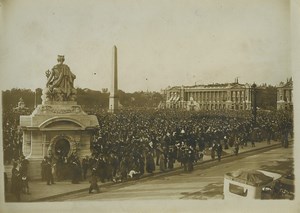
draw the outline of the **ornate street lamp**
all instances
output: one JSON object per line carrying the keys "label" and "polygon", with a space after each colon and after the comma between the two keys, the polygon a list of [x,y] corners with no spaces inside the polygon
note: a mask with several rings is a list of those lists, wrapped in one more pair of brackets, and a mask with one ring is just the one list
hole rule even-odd
{"label": "ornate street lamp", "polygon": [[256,87],[257,87],[255,83],[253,83],[251,87],[252,97],[252,107],[253,123],[254,128],[256,125],[257,108],[256,97]]}

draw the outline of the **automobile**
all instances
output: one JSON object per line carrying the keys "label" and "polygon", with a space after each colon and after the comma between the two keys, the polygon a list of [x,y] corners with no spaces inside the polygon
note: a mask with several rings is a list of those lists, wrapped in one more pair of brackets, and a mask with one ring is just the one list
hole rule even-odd
{"label": "automobile", "polygon": [[[229,199],[268,199],[264,197],[269,196],[271,187],[267,187],[282,176],[280,174],[262,170],[244,169],[239,169],[239,170],[228,172],[224,175],[224,180],[223,191],[224,199],[228,200]],[[266,192],[262,192],[262,188],[264,188]]]}
{"label": "automobile", "polygon": [[293,173],[289,173],[285,175],[284,175],[280,178],[274,181],[270,186],[266,186],[262,188],[262,199],[286,199],[293,200],[294,198],[295,185],[294,184],[294,175]]}

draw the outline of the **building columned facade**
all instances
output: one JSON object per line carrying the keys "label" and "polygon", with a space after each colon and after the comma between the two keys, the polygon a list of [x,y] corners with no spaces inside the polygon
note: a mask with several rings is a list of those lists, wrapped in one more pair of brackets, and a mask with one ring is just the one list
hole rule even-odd
{"label": "building columned facade", "polygon": [[277,108],[278,110],[282,109],[287,110],[292,110],[293,108],[293,83],[292,78],[288,79],[287,79],[286,83],[282,82],[277,86]]}
{"label": "building columned facade", "polygon": [[251,108],[252,99],[251,84],[240,84],[237,80],[233,83],[217,84],[202,85],[188,86],[181,86],[169,87],[164,91],[165,99],[164,108],[173,108],[191,110],[250,110]]}

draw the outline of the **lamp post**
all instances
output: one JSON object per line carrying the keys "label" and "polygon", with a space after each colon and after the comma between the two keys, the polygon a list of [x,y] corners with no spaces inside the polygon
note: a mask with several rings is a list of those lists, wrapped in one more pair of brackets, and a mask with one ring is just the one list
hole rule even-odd
{"label": "lamp post", "polygon": [[35,89],[34,96],[34,108],[38,107],[37,106],[37,89]]}
{"label": "lamp post", "polygon": [[256,125],[257,108],[256,97],[256,85],[254,82],[251,87],[252,91],[251,89],[252,95],[252,107],[253,123],[254,128]]}

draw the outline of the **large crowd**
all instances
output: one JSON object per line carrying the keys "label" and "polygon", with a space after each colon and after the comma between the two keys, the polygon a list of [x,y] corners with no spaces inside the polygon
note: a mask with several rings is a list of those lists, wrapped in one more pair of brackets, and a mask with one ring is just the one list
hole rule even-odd
{"label": "large crowd", "polygon": [[20,115],[28,115],[32,112],[28,109],[19,111],[14,111],[14,110],[12,106],[8,109],[3,111],[2,123],[3,125],[3,145],[4,163],[6,164],[10,164],[14,162],[12,161],[19,159],[22,155],[22,147],[23,135],[21,130],[19,126],[20,119]]}
{"label": "large crowd", "polygon": [[[192,171],[194,163],[202,159],[205,152],[216,153],[219,159],[222,153],[222,149],[228,149],[241,146],[248,146],[249,142],[253,147],[257,142],[274,140],[281,141],[284,147],[288,147],[288,136],[293,137],[293,115],[288,111],[258,111],[256,123],[253,121],[253,117],[250,111],[202,111],[198,112],[192,111],[141,109],[124,109],[115,114],[108,113],[103,111],[95,111],[101,128],[94,133],[94,138],[90,145],[91,155],[81,159],[74,155],[57,159],[47,157],[41,162],[42,172],[42,177],[49,185],[55,180],[72,179],[72,183],[77,183],[91,174],[99,178],[101,182],[110,181],[118,182],[123,181],[130,177],[138,177],[146,173],[152,173],[157,169],[163,172],[174,168],[175,162],[181,163],[185,171]],[[21,147],[21,134],[18,128],[18,115],[12,117],[13,113],[3,115],[4,123],[3,127],[4,133],[4,157],[6,163],[16,162],[17,158],[22,158]]]}
{"label": "large crowd", "polygon": [[219,144],[226,149],[236,146],[247,146],[249,141],[253,147],[256,142],[276,140],[281,140],[284,147],[288,146],[288,133],[292,136],[293,128],[292,116],[290,112],[279,111],[275,112],[263,111],[258,112],[256,124],[254,125],[252,114],[248,111],[208,111],[196,112],[165,110],[126,110],[116,114],[98,113],[97,115],[100,125],[100,129],[95,135],[94,141],[91,145],[92,155],[90,161],[93,162],[89,165],[89,169],[96,168],[97,173],[102,181],[109,180],[121,180],[126,179],[130,171],[134,171],[138,174],[144,174],[146,168],[146,173],[151,173],[156,169],[155,164],[162,171],[173,168],[176,161],[182,164],[187,171],[193,170],[193,163],[201,159],[203,155],[209,149],[214,149],[217,153]]}

